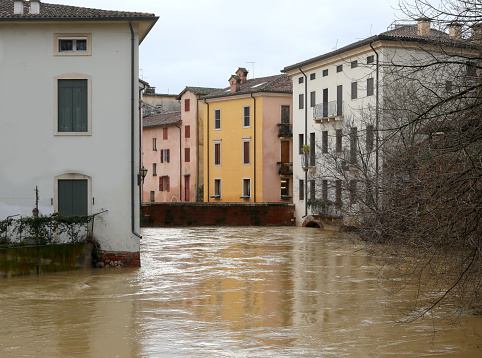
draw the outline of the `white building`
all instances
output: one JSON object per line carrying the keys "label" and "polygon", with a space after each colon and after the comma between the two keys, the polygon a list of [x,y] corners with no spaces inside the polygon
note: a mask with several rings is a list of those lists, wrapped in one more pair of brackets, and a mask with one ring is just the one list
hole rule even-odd
{"label": "white building", "polygon": [[[377,129],[381,129],[383,125],[380,109],[385,95],[397,85],[388,74],[394,63],[419,63],[425,59],[432,59],[433,54],[440,50],[440,40],[449,42],[451,46],[441,56],[453,55],[464,46],[455,44],[463,42],[457,29],[452,28],[449,34],[430,28],[430,22],[423,20],[414,25],[395,26],[389,31],[351,44],[329,53],[285,67],[282,71],[291,76],[293,80],[293,96],[294,100],[293,121],[294,156],[293,160],[294,186],[293,198],[296,208],[296,225],[311,225],[318,220],[314,214],[325,216],[341,216],[346,209],[353,206],[350,192],[357,190],[355,180],[348,185],[340,180],[334,180],[326,164],[335,157],[339,157],[340,166],[348,168],[356,161],[360,151],[369,158],[369,164],[377,175],[381,167],[381,160],[377,148]],[[315,209],[309,205],[309,201],[339,203],[343,205],[343,211],[336,204]],[[347,176],[351,175],[347,169]]]}
{"label": "white building", "polygon": [[26,1],[0,0],[0,220],[11,215],[31,215],[35,202],[34,188],[38,186],[40,215],[46,215],[59,211],[71,214],[93,214],[106,210],[95,222],[93,232],[102,250],[108,253],[139,253],[139,207],[140,189],[137,178],[140,166],[138,60],[138,47],[159,18],[152,14],[98,10],[42,3],[38,0]]}

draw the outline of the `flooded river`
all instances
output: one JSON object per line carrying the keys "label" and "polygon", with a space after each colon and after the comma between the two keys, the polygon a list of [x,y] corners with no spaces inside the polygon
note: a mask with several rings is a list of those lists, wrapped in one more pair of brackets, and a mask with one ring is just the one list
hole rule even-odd
{"label": "flooded river", "polygon": [[431,316],[410,324],[394,323],[403,316],[404,298],[387,296],[377,279],[377,266],[366,258],[361,248],[341,236],[311,228],[207,228],[143,229],[142,269],[102,269],[49,274],[0,280],[0,357],[365,357],[482,357],[482,316],[462,316],[459,324],[446,327],[448,322]]}

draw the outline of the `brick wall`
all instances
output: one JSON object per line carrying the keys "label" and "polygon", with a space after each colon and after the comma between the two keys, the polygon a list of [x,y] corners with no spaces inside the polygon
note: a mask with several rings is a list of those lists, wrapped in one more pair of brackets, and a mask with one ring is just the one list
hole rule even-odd
{"label": "brick wall", "polygon": [[282,203],[251,203],[247,204],[241,203],[145,203],[142,207],[143,218],[141,218],[141,226],[148,227],[187,226],[249,226],[253,225],[266,226],[294,226],[294,205]]}

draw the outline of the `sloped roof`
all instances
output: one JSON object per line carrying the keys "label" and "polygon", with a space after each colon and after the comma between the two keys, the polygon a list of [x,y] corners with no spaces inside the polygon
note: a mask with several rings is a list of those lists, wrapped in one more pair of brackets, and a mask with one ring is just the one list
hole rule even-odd
{"label": "sloped roof", "polygon": [[140,43],[145,38],[158,19],[154,14],[150,13],[130,12],[110,10],[104,10],[55,4],[51,4],[40,2],[40,14],[30,14],[29,9],[28,2],[24,2],[24,14],[14,14],[14,0],[0,0],[0,22],[13,22],[24,21],[28,22],[43,21],[109,21],[129,20],[146,22],[141,30],[140,39]]}
{"label": "sloped roof", "polygon": [[266,77],[262,77],[248,80],[246,82],[239,84],[239,91],[232,93],[229,86],[205,96],[206,99],[230,96],[234,96],[242,94],[257,93],[261,92],[282,93],[292,93],[292,81],[290,77],[286,75],[283,74]]}
{"label": "sloped roof", "polygon": [[164,126],[175,125],[181,123],[181,111],[176,111],[174,112],[170,112],[158,114],[150,115],[143,118],[143,126],[144,128]]}
{"label": "sloped roof", "polygon": [[190,86],[186,86],[184,90],[175,98],[178,100],[180,100],[182,96],[185,92],[189,91],[196,95],[203,96],[220,90],[219,88],[199,87]]}
{"label": "sloped roof", "polygon": [[285,67],[281,72],[285,72],[338,55],[351,50],[367,45],[376,41],[395,41],[414,42],[466,48],[470,48],[471,46],[467,41],[459,40],[452,38],[447,34],[442,31],[434,29],[430,29],[430,37],[419,36],[417,32],[417,24],[397,27],[380,34],[358,41],[331,52]]}

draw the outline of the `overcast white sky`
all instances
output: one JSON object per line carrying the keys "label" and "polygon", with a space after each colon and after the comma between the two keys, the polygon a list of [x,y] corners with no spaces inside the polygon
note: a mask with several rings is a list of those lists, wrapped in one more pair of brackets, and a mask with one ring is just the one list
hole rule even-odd
{"label": "overcast white sky", "polygon": [[398,0],[340,0],[336,1],[320,0],[247,0],[241,1],[219,0],[46,0],[42,2],[103,9],[153,13],[160,18],[141,46],[140,61],[140,76],[156,88],[156,92],[178,94],[187,86],[218,87],[227,87],[229,78],[240,66],[248,69],[252,78],[254,65],[254,76],[259,77],[279,74],[284,67],[322,54],[356,41],[385,31],[392,22],[401,16],[397,9]]}

